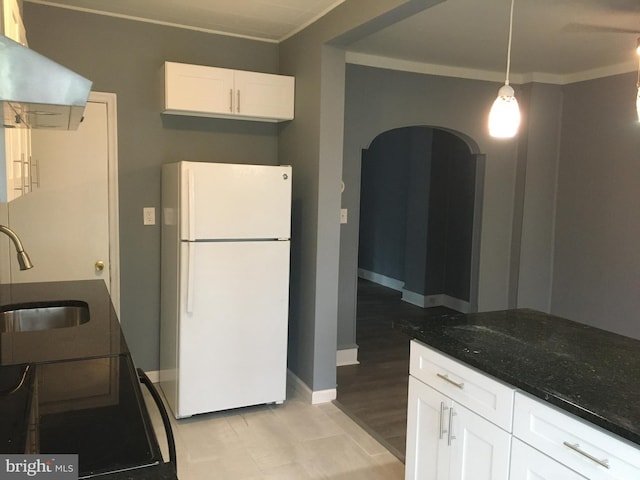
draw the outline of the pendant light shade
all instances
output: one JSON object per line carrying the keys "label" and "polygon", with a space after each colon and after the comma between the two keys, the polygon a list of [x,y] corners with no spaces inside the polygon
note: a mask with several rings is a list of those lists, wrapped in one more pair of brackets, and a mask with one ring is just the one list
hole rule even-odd
{"label": "pendant light shade", "polygon": [[513,88],[509,84],[509,77],[513,23],[514,0],[511,0],[511,8],[510,12],[506,75],[505,84],[499,89],[497,97],[492,106],[489,116],[489,132],[492,137],[501,138],[511,138],[516,135],[520,124],[520,113],[518,103],[515,97]]}
{"label": "pendant light shade", "polygon": [[498,95],[492,106],[489,117],[489,132],[492,137],[501,138],[511,138],[515,136],[519,127],[521,118],[518,103],[515,97],[513,88],[510,85],[506,84],[499,89]]}
{"label": "pendant light shade", "polygon": [[636,102],[636,109],[637,113],[638,121],[640,121],[640,83],[638,86]]}

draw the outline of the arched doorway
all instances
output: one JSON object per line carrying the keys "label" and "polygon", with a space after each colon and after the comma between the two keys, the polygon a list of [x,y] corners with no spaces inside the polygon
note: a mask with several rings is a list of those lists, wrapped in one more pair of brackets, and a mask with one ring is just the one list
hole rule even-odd
{"label": "arched doorway", "polygon": [[409,337],[392,327],[394,318],[420,318],[424,316],[477,311],[480,228],[484,174],[484,155],[478,154],[476,144],[462,134],[445,129],[425,126],[395,128],[378,134],[362,152],[360,167],[360,187],[358,276],[368,280],[357,280],[358,297],[354,330],[358,362],[337,367],[337,403],[400,459],[404,459],[406,427]]}
{"label": "arched doorway", "polygon": [[454,132],[433,127],[414,126],[394,129],[379,134],[362,153],[361,174],[358,270],[359,276],[401,291],[403,300],[422,307],[445,306],[464,313],[477,310],[479,231],[479,209],[476,204],[482,201],[478,179],[480,156],[472,152],[466,142]]}

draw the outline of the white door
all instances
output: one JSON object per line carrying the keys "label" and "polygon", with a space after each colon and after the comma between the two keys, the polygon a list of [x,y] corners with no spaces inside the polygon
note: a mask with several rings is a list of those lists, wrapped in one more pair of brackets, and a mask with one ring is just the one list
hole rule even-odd
{"label": "white door", "polygon": [[179,350],[178,359],[178,401],[177,416],[182,417],[200,413],[266,403],[284,401],[286,396],[286,372],[289,277],[289,241],[243,241],[239,242],[181,242]]}
{"label": "white door", "polygon": [[411,376],[409,377],[408,404],[407,435],[405,475],[405,480],[444,480],[449,479],[450,450],[448,446],[449,438],[449,413],[453,402],[447,397]]}
{"label": "white door", "polygon": [[[110,214],[115,215],[113,205],[110,212],[110,170],[113,178],[115,154],[112,144],[115,118],[108,118],[115,111],[114,95],[111,108],[106,101],[88,101],[84,119],[77,131],[32,130],[32,163],[37,164],[35,175],[40,185],[31,193],[13,201],[8,208],[10,225],[19,235],[34,265],[30,270],[20,271],[16,261],[11,262],[11,282],[28,282],[103,279],[110,290],[117,308],[117,274],[117,264],[112,267],[111,262],[117,251],[117,240],[110,243],[110,235],[117,234],[117,224],[112,218],[110,227]],[[112,197],[116,195],[112,185]],[[95,98],[101,94],[91,94]],[[116,278],[111,277],[115,270]]]}
{"label": "white door", "polygon": [[450,480],[508,480],[509,476],[510,444],[511,435],[475,413],[460,405],[454,403],[449,425],[452,434],[451,449],[451,467]]}
{"label": "white door", "polygon": [[181,162],[181,238],[193,240],[228,239],[255,239],[290,238],[291,197],[291,167],[194,162]]}

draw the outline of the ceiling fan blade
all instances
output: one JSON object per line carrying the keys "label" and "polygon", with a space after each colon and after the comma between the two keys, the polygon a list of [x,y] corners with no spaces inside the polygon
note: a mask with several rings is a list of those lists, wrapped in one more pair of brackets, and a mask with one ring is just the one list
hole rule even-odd
{"label": "ceiling fan blade", "polygon": [[636,0],[564,0],[565,3],[573,3],[579,5],[589,4],[593,7],[598,7],[608,11],[627,12],[640,12],[640,3]]}
{"label": "ceiling fan blade", "polygon": [[574,33],[610,33],[633,34],[640,34],[640,29],[635,29],[615,27],[603,25],[597,25],[578,23],[569,23],[564,26],[562,30],[565,32]]}

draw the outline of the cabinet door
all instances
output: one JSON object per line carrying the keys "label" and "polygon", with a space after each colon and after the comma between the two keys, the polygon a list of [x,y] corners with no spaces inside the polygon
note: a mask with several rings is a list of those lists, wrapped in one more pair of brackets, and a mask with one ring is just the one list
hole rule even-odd
{"label": "cabinet door", "polygon": [[9,38],[24,45],[27,44],[25,28],[23,24],[18,3],[17,0],[2,0],[2,16],[3,20],[2,25],[2,33]]}
{"label": "cabinet door", "polygon": [[165,86],[165,113],[204,114],[212,116],[216,114],[227,115],[233,115],[233,86],[234,70],[170,62],[166,62],[164,66]]}
{"label": "cabinet door", "polygon": [[449,428],[452,434],[451,447],[451,469],[449,478],[453,480],[507,480],[509,475],[510,443],[511,438],[510,434],[459,404],[454,404],[450,413]]}
{"label": "cabinet door", "polygon": [[234,85],[235,89],[235,114],[245,117],[260,117],[266,119],[285,120],[294,118],[294,77],[243,71],[235,71]]}
{"label": "cabinet door", "polygon": [[516,438],[512,439],[512,450],[510,470],[510,478],[514,480],[583,480],[586,478],[522,442]]}
{"label": "cabinet door", "polygon": [[410,376],[409,381],[406,458],[405,463],[405,480],[444,480],[449,478],[448,419],[452,403],[450,399],[428,386]]}
{"label": "cabinet door", "polygon": [[31,135],[29,129],[17,128],[2,128],[0,130],[4,137],[4,148],[3,152],[5,160],[5,167],[4,178],[0,195],[0,201],[7,202],[31,191],[33,183],[30,176],[30,168],[31,148],[30,141]]}

